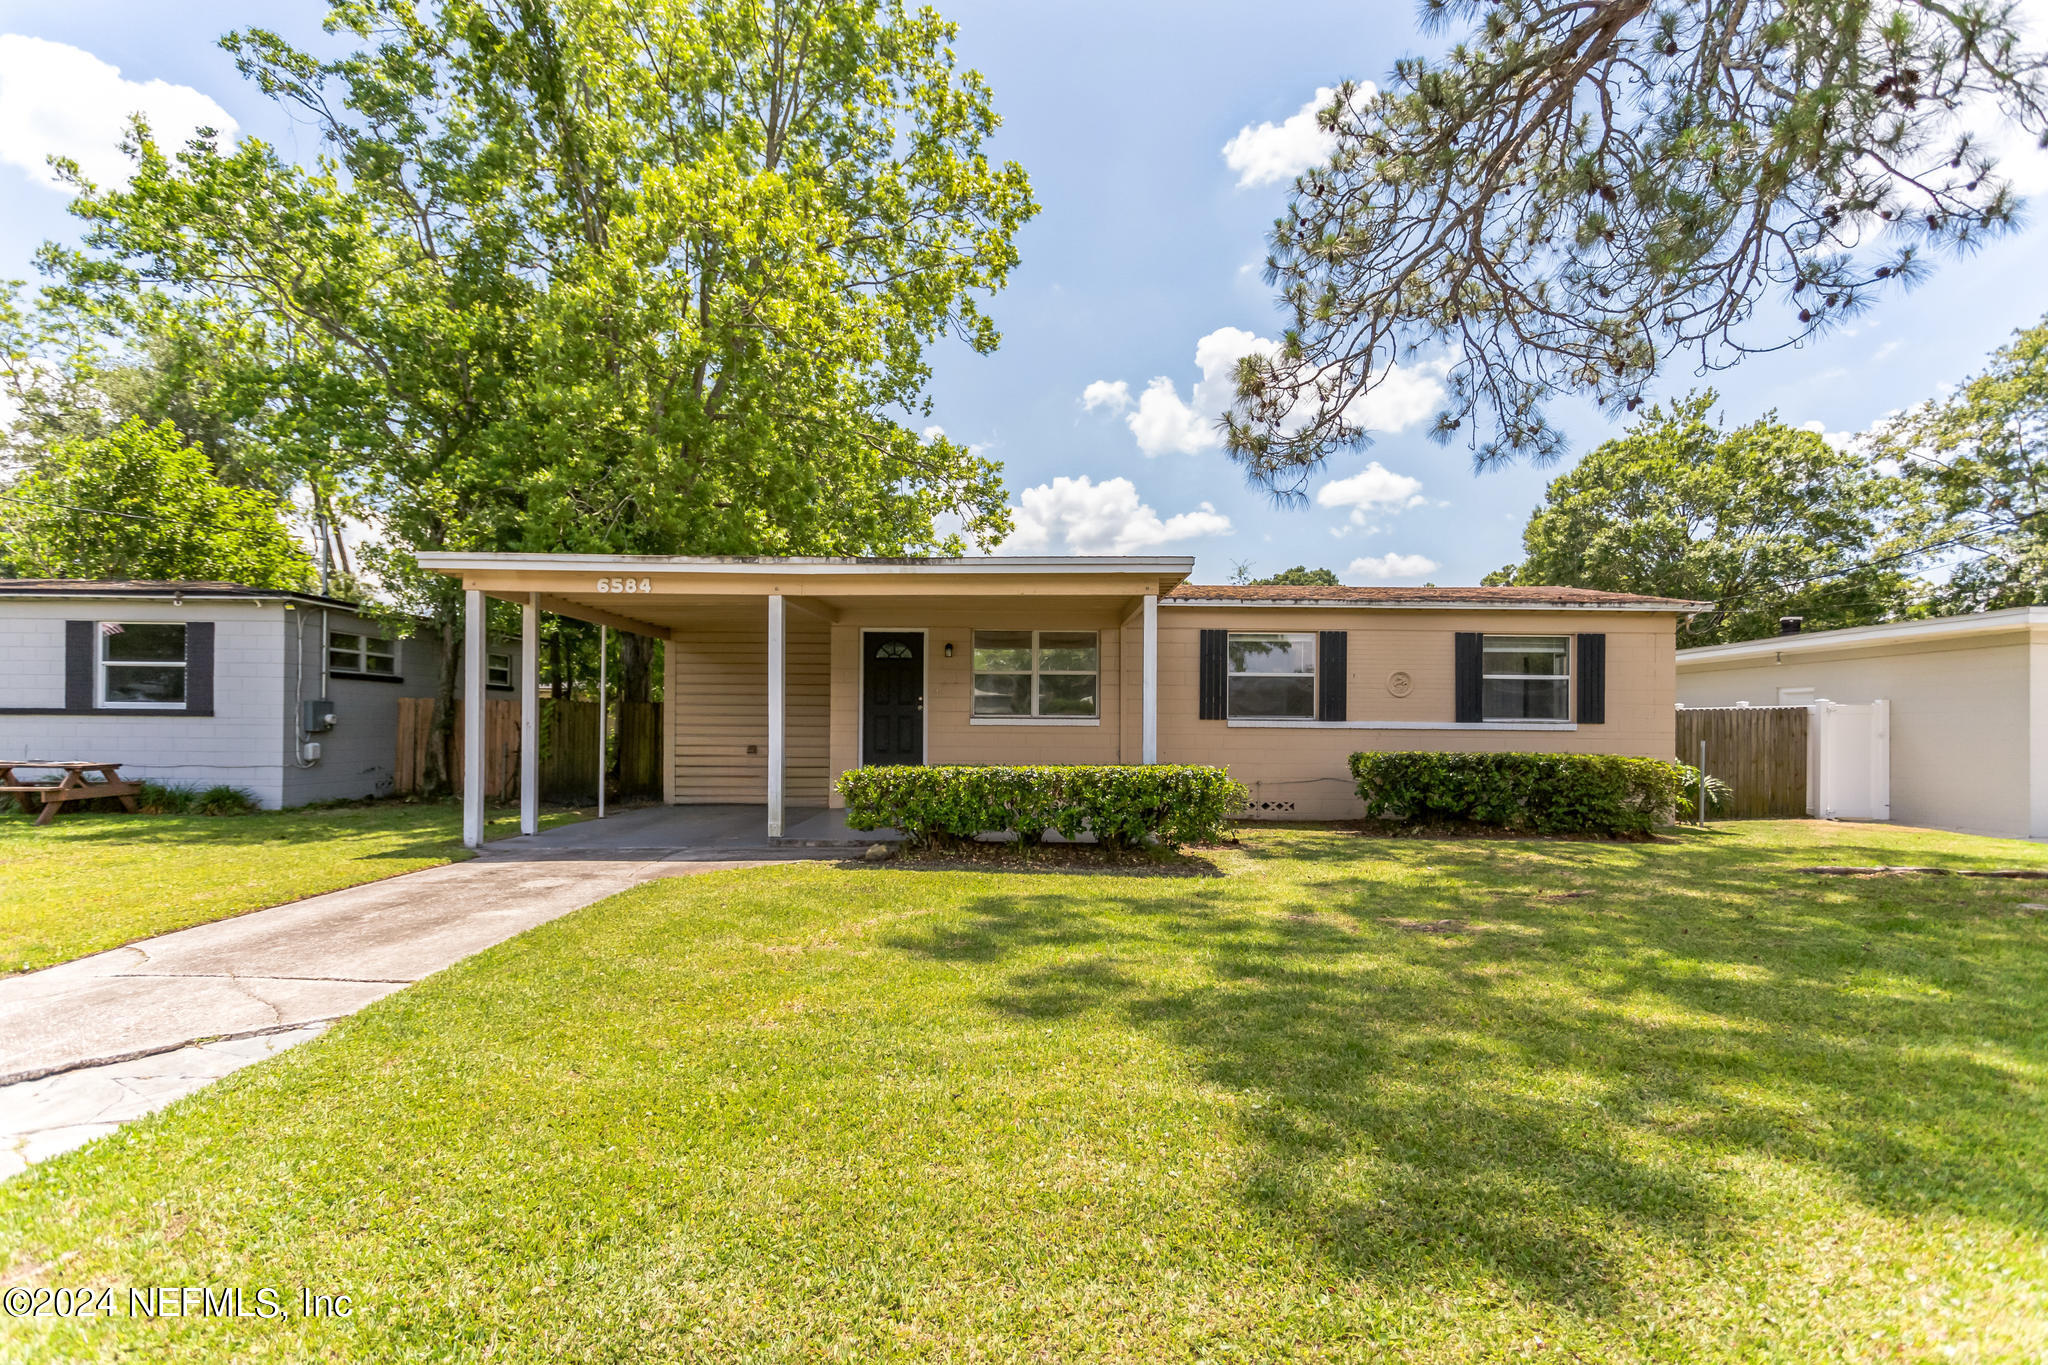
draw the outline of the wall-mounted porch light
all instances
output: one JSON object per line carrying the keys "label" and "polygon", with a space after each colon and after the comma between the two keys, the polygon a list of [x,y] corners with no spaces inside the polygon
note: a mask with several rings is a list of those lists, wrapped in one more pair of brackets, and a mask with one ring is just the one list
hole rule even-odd
{"label": "wall-mounted porch light", "polygon": [[954,651],[954,645],[950,642],[946,642],[943,647],[944,656],[948,658],[953,657]]}

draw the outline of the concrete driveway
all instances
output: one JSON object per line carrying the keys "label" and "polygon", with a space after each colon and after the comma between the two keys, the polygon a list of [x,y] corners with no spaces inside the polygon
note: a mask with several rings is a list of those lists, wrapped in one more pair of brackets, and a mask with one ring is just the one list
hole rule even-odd
{"label": "concrete driveway", "polygon": [[220,1042],[270,1037],[298,1042],[329,1022],[502,940],[652,878],[779,862],[820,853],[764,848],[759,807],[711,807],[679,820],[676,807],[637,811],[494,843],[479,857],[193,927],[46,969],[0,980],[0,1179],[30,1161],[98,1135],[108,1125],[152,1110],[273,1049],[260,1045],[221,1049]]}

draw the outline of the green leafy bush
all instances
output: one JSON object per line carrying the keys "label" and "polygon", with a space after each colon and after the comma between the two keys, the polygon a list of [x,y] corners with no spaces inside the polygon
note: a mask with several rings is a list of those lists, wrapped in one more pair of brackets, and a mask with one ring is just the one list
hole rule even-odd
{"label": "green leafy bush", "polygon": [[1394,752],[1351,754],[1350,767],[1369,818],[1429,825],[1464,824],[1547,833],[1643,834],[1670,822],[1683,795],[1686,769],[1674,760],[1579,754]]}
{"label": "green leafy bush", "polygon": [[136,797],[138,811],[142,813],[179,815],[190,813],[200,794],[200,789],[193,784],[175,783],[162,783],[144,780]]}
{"label": "green leafy bush", "polygon": [[253,813],[261,808],[256,796],[245,788],[222,784],[205,789],[194,798],[191,808],[192,813],[207,816],[241,815]]}
{"label": "green leafy bush", "polygon": [[867,767],[842,773],[837,788],[845,800],[848,826],[860,830],[894,826],[917,844],[1010,830],[1024,843],[1037,843],[1050,831],[1070,840],[1089,833],[1107,847],[1130,848],[1155,840],[1171,846],[1220,838],[1226,817],[1244,807],[1249,793],[1222,768],[1189,765],[1105,766],[926,767]]}

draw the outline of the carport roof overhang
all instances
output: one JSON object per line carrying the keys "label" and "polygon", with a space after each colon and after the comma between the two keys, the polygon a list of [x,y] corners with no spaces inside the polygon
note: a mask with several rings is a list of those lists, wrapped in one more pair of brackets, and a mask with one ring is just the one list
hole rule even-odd
{"label": "carport roof overhang", "polygon": [[1144,596],[1163,593],[1188,579],[1195,561],[1188,556],[1000,556],[947,558],[730,557],[430,552],[417,555],[422,567],[459,578],[465,588],[508,600],[524,601],[538,593],[542,610],[663,638],[670,636],[670,621],[687,615],[691,608],[779,594],[832,616],[837,602],[852,598],[1022,596],[1141,601]]}

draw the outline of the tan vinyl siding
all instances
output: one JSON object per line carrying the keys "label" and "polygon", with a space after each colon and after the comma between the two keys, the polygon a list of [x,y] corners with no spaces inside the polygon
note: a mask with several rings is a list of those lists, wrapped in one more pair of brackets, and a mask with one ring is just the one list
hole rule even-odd
{"label": "tan vinyl siding", "polygon": [[[767,796],[767,630],[765,602],[756,610],[711,614],[675,631],[667,649],[666,697],[674,749],[669,801],[680,804],[763,803]],[[787,612],[786,799],[791,806],[822,806],[826,800],[828,751],[829,637],[824,621],[794,607]]]}

